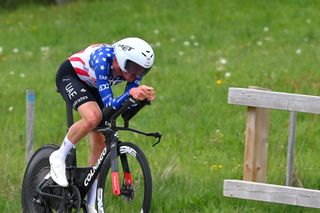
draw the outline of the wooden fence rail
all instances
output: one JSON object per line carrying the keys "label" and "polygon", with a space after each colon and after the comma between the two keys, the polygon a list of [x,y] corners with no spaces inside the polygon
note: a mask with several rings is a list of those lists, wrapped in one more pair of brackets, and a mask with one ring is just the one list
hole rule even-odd
{"label": "wooden fence rail", "polygon": [[[228,103],[231,104],[247,106],[247,118],[244,156],[243,181],[235,180],[224,180],[224,196],[265,201],[310,207],[320,208],[320,191],[308,189],[303,189],[295,187],[291,187],[293,170],[295,137],[297,112],[311,113],[320,114],[320,97],[316,96],[278,92],[249,88],[229,88]],[[264,184],[267,180],[267,165],[268,145],[269,123],[269,109],[285,110],[290,111],[290,121],[288,129],[288,145],[286,175],[286,186],[281,186],[269,184]]]}
{"label": "wooden fence rail", "polygon": [[320,97],[316,96],[296,94],[269,91],[265,90],[254,89],[238,88],[229,88],[228,101],[229,104],[232,104],[248,106],[264,108],[276,109],[292,111],[320,114]]}

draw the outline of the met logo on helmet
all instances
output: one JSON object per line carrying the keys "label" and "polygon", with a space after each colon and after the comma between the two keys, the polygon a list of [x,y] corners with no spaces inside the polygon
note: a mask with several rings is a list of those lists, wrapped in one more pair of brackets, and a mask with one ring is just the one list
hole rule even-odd
{"label": "met logo on helmet", "polygon": [[134,48],[124,44],[118,44],[118,48],[119,47],[124,51],[129,51],[134,50]]}

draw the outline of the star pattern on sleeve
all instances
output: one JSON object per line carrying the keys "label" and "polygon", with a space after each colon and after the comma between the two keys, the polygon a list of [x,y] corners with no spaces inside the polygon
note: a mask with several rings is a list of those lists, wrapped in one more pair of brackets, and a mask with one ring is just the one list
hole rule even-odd
{"label": "star pattern on sleeve", "polygon": [[97,80],[96,82],[99,93],[103,102],[105,106],[112,105],[113,99],[114,101],[112,91],[110,87],[112,86],[112,79],[107,78],[111,72],[114,55],[113,48],[105,46],[104,46],[97,49],[90,55],[89,64],[91,69],[94,70]]}
{"label": "star pattern on sleeve", "polygon": [[107,63],[111,65],[113,61],[113,55],[114,57],[113,49],[108,47],[106,47],[104,46],[94,51],[90,56],[89,64],[91,68],[95,70],[96,69],[104,70],[107,68],[106,65]]}

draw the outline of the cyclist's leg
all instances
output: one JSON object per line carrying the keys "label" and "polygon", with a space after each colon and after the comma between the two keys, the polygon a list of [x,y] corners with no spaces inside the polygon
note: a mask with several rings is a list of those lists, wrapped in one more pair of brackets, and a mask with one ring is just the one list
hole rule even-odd
{"label": "cyclist's leg", "polygon": [[[88,165],[93,166],[97,161],[101,153],[105,147],[105,138],[103,134],[97,131],[93,130],[89,132],[89,139],[91,147],[90,154],[88,161]],[[101,110],[104,106],[99,93],[97,89],[95,89],[89,88],[89,90],[92,95],[96,101]]]}
{"label": "cyclist's leg", "polygon": [[72,105],[74,109],[78,111],[80,115],[80,119],[71,126],[59,150],[55,152],[50,156],[51,172],[52,177],[56,183],[62,186],[67,186],[68,184],[65,173],[65,163],[66,155],[78,141],[86,135],[94,128],[99,124],[102,118],[102,115],[99,104],[96,102],[96,98],[90,93],[90,89],[82,82],[74,71],[69,61],[65,61],[60,67],[57,74],[56,80],[56,84],[59,91],[62,96],[66,102]]}
{"label": "cyclist's leg", "polygon": [[[88,94],[90,101],[84,100],[78,103],[77,100],[81,100],[86,98],[78,98],[74,104],[77,109],[79,113],[81,118],[78,122],[82,120],[82,123],[76,125],[85,125],[85,127],[80,126],[80,128],[84,128],[86,130],[85,135],[81,135],[81,132],[79,132],[79,126],[75,126],[76,130],[75,135],[71,135],[70,137],[76,137],[70,140],[78,141],[80,136],[80,139],[89,133],[90,141],[95,141],[95,144],[91,143],[92,148],[90,157],[90,159],[92,155],[92,162],[89,161],[89,165],[92,166],[94,165],[104,147],[104,136],[100,133],[96,131],[91,131],[98,126],[102,119],[102,115],[101,110],[104,106],[99,93],[96,88],[88,87],[82,84],[80,85],[86,88],[78,88],[82,94]],[[84,92],[82,91],[87,90]]]}
{"label": "cyclist's leg", "polygon": [[[91,147],[90,155],[88,161],[89,165],[92,166],[96,163],[101,153],[105,147],[105,138],[103,134],[97,131],[92,130],[89,134],[89,139]],[[97,187],[98,179],[96,179],[91,186],[90,190],[88,191],[87,198],[87,202],[89,209],[95,209],[96,199]],[[91,90],[91,93],[95,98],[101,109],[105,106],[104,105],[101,100],[100,95],[97,90]]]}
{"label": "cyclist's leg", "polygon": [[[92,166],[96,163],[101,153],[105,147],[105,138],[103,134],[93,130],[89,134],[89,139],[91,147],[90,155],[88,161],[89,165]],[[87,201],[88,207],[92,209],[95,209],[96,197],[97,191],[97,187],[98,179],[96,179],[93,183],[89,191],[88,190]],[[104,106],[100,98],[100,96],[97,90],[91,90],[91,93],[96,99],[101,109]]]}
{"label": "cyclist's leg", "polygon": [[67,134],[68,139],[74,144],[75,144],[81,139],[94,129],[101,121],[102,117],[102,114],[100,109],[98,105],[95,101],[92,101],[84,103],[78,107],[78,111],[80,115],[80,119],[71,126]]}
{"label": "cyclist's leg", "polygon": [[97,95],[94,93],[98,93],[97,88],[92,88],[88,86],[79,78],[68,60],[60,66],[56,78],[56,85],[58,89],[64,100],[74,108],[80,115],[80,119],[71,126],[68,132],[67,137],[74,145],[82,138],[86,135],[99,124],[102,118],[101,107],[101,100],[97,99]]}
{"label": "cyclist's leg", "polygon": [[91,131],[89,134],[89,139],[91,147],[90,155],[88,160],[89,166],[94,166],[97,161],[101,153],[105,147],[105,142],[104,144],[105,139],[104,135],[101,133],[97,131]]}
{"label": "cyclist's leg", "polygon": [[[104,139],[105,141],[104,135],[100,133],[97,131],[91,131],[89,134],[89,140],[91,145],[91,149],[90,154],[88,161],[89,165],[92,166],[96,163],[101,153],[105,147]],[[87,203],[91,208],[95,208],[96,199],[97,185],[97,178],[93,183],[89,191],[88,192],[87,199]]]}
{"label": "cyclist's leg", "polygon": [[[97,131],[93,130],[94,131],[89,132],[89,140],[91,147],[89,158],[88,157],[88,162],[89,166],[94,166],[98,159],[101,153],[105,147],[105,138],[103,134]],[[87,200],[88,207],[95,208],[96,199],[97,183],[97,178],[93,183],[89,191],[88,190]],[[97,98],[96,99],[100,100],[99,98],[100,96],[97,91],[91,91],[93,96]],[[98,101],[98,103],[101,109],[103,107],[103,103]]]}

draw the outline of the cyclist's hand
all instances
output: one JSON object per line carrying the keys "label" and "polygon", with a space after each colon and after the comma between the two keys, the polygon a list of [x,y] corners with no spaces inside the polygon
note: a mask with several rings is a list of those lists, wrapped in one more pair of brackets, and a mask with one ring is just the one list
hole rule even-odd
{"label": "cyclist's hand", "polygon": [[134,88],[131,89],[129,93],[130,93],[131,96],[137,100],[143,100],[148,99],[146,100],[151,101],[155,99],[155,92],[153,88],[145,85],[141,85],[141,86]]}

